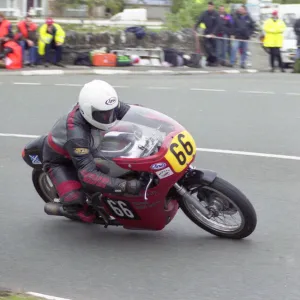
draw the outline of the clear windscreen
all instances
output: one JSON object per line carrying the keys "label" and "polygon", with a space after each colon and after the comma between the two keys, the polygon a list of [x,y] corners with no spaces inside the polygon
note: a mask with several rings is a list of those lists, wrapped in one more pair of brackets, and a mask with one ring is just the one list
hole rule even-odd
{"label": "clear windscreen", "polygon": [[106,132],[100,146],[99,150],[104,157],[111,158],[119,157],[136,158],[146,157],[155,154],[160,148],[163,143],[165,138],[169,133],[183,128],[178,122],[167,116],[151,109],[138,106],[132,106],[122,119],[123,120],[118,121],[116,125]]}

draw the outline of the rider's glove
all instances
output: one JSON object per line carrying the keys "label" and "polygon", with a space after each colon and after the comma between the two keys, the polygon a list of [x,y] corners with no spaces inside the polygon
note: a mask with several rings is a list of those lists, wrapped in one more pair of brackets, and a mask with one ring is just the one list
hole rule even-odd
{"label": "rider's glove", "polygon": [[125,189],[128,194],[137,195],[138,195],[141,189],[141,182],[138,180],[130,180],[126,182],[126,185]]}

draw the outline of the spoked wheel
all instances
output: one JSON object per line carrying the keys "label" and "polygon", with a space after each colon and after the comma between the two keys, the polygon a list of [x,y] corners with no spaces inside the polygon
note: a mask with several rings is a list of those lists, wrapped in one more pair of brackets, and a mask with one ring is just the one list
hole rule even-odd
{"label": "spoked wheel", "polygon": [[191,185],[186,187],[193,196],[197,197],[202,205],[212,212],[212,218],[207,218],[189,202],[183,199],[180,201],[180,206],[184,213],[197,225],[208,232],[217,236],[234,239],[241,239],[247,237],[255,230],[257,222],[256,213],[252,205],[245,195],[232,185],[221,178],[216,178],[212,184],[208,186],[204,186],[199,184],[193,183]]}
{"label": "spoked wheel", "polygon": [[[48,175],[42,170],[33,169],[32,174],[32,180],[35,188],[40,197],[42,198],[45,203],[53,202],[55,203],[59,203],[61,202],[58,194],[57,193],[56,189]],[[65,217],[74,221],[80,221],[80,219],[74,216],[67,216]]]}

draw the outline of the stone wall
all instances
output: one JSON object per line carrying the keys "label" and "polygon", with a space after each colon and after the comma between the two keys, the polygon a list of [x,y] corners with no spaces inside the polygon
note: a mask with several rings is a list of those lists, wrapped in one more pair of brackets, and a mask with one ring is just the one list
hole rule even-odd
{"label": "stone wall", "polygon": [[[79,33],[72,31],[67,32],[64,48],[64,53],[63,58],[65,63],[72,64],[77,54],[82,52],[86,52],[104,47],[107,47],[112,50],[120,50],[126,48],[134,48],[138,47],[147,48],[154,48],[158,47],[165,48],[174,48],[188,54],[194,53],[196,48],[195,43],[195,37],[193,31],[188,29],[181,32],[175,33],[167,31],[162,31],[158,33],[149,31],[143,39],[137,39],[134,33],[126,33],[120,30],[119,32],[115,33],[104,32],[102,33]],[[267,61],[267,56],[261,46],[256,44],[250,44],[250,50],[252,53],[252,61],[253,67],[261,66],[262,62]]]}
{"label": "stone wall", "polygon": [[116,33],[102,32],[104,33],[89,33],[85,34],[72,31],[67,32],[64,48],[64,61],[69,63],[73,60],[77,53],[98,49],[102,47],[107,47],[113,50],[118,50],[126,48],[134,48],[138,47],[147,48],[154,48],[158,47],[165,48],[175,48],[187,53],[191,53],[195,51],[195,39],[192,32],[188,30],[188,31],[180,33],[175,33],[164,31],[157,33],[149,31],[143,39],[137,39],[134,33],[125,33],[123,30]]}

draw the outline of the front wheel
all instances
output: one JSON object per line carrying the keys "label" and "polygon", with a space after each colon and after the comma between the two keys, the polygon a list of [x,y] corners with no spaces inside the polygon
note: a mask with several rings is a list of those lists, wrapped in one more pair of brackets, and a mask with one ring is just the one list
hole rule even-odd
{"label": "front wheel", "polygon": [[[192,195],[198,198],[201,204],[211,211],[213,212],[213,217],[209,218],[206,217],[200,212],[187,200],[183,198],[180,201],[180,207],[187,217],[197,225],[208,232],[217,236],[232,239],[242,239],[252,234],[256,227],[257,219],[255,209],[245,195],[231,184],[221,178],[217,177],[209,186],[193,183],[186,187]],[[240,215],[240,221],[236,221],[236,215]],[[228,217],[228,222],[224,219]]]}

